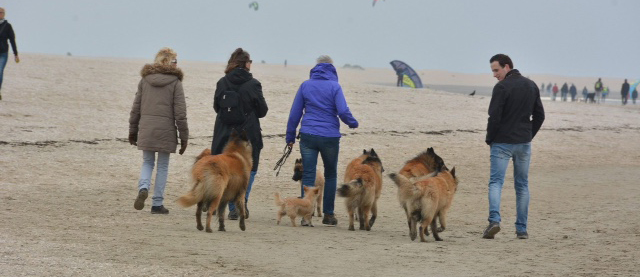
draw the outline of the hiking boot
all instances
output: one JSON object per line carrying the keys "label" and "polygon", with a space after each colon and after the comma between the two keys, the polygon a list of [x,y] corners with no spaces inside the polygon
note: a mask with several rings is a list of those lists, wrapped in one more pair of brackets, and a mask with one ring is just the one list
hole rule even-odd
{"label": "hiking boot", "polygon": [[169,214],[169,210],[167,209],[162,205],[160,206],[152,206],[151,211],[152,214]]}
{"label": "hiking boot", "polygon": [[148,189],[144,188],[142,189],[140,189],[137,197],[134,203],[134,208],[137,210],[142,210],[144,207],[144,202],[148,196]]}
{"label": "hiking boot", "polygon": [[228,219],[231,220],[238,220],[239,216],[237,209],[233,209],[235,210],[230,211],[228,215]]}
{"label": "hiking boot", "polygon": [[518,239],[528,239],[528,233],[526,231],[522,232],[520,232],[516,231],[516,235]]}
{"label": "hiking boot", "polygon": [[336,226],[338,222],[334,215],[329,215],[325,213],[324,217],[323,218],[322,223],[326,225]]}
{"label": "hiking boot", "polygon": [[486,239],[494,239],[495,234],[497,234],[500,230],[500,226],[499,222],[491,222],[488,227],[484,230],[483,234],[483,238]]}

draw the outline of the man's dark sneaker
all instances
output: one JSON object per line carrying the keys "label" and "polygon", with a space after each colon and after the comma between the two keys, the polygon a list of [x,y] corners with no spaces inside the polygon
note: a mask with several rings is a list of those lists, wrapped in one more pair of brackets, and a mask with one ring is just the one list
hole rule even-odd
{"label": "man's dark sneaker", "polygon": [[500,226],[499,222],[491,222],[488,227],[484,230],[483,234],[483,238],[488,239],[494,239],[495,234],[497,234],[500,230]]}
{"label": "man's dark sneaker", "polygon": [[134,203],[134,208],[137,210],[142,210],[144,207],[144,202],[148,196],[148,189],[144,188],[142,189],[140,189],[137,197]]}
{"label": "man's dark sneaker", "polygon": [[525,230],[524,232],[516,232],[517,238],[520,239],[528,239],[528,234]]}
{"label": "man's dark sneaker", "polygon": [[160,206],[152,206],[151,211],[152,214],[169,214],[169,210],[167,209],[162,205]]}
{"label": "man's dark sneaker", "polygon": [[235,209],[234,210],[229,212],[228,217],[229,220],[238,220],[239,216],[238,211],[239,210]]}
{"label": "man's dark sneaker", "polygon": [[329,215],[325,213],[324,217],[323,218],[322,223],[326,225],[336,226],[338,222],[334,215]]}

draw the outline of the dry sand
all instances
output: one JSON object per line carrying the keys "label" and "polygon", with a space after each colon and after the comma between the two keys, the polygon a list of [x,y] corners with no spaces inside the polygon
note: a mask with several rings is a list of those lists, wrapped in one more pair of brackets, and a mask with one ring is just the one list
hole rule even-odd
{"label": "dry sand", "polygon": [[[489,151],[484,139],[489,97],[474,97],[437,91],[393,88],[395,76],[391,69],[337,70],[349,104],[361,127],[354,131],[342,126],[339,181],[347,162],[366,148],[376,148],[388,173],[399,169],[405,160],[432,146],[450,167],[455,165],[460,183],[441,242],[420,243],[409,239],[404,214],[396,200],[396,186],[385,176],[379,207],[379,218],[371,231],[348,231],[344,203],[339,197],[336,201],[337,228],[324,226],[316,219],[316,228],[292,228],[286,220],[279,226],[275,225],[276,211],[271,195],[278,190],[284,197],[298,194],[299,186],[291,180],[293,161],[299,154],[297,147],[277,178],[272,170],[284,146],[284,134],[290,105],[299,84],[307,78],[309,67],[254,64],[253,73],[262,83],[270,113],[262,121],[265,143],[261,158],[261,166],[248,204],[252,212],[245,232],[240,231],[236,221],[227,221],[227,232],[204,233],[195,229],[194,208],[182,209],[174,201],[189,189],[188,172],[195,156],[211,143],[214,115],[211,106],[215,83],[222,75],[223,64],[182,61],[191,139],[185,156],[172,155],[164,205],[172,212],[168,215],[150,215],[148,198],[144,211],[133,210],[142,153],[127,143],[128,115],[144,60],[106,59],[23,54],[21,64],[10,63],[6,69],[0,115],[0,276],[44,276],[91,275],[110,276],[185,275],[360,276],[485,276],[490,275],[567,276],[637,275],[640,270],[640,200],[640,110],[638,106],[588,105],[582,103],[544,102],[547,119],[534,141],[530,178],[529,240],[516,240],[514,232],[515,212],[513,178],[507,177],[502,200],[503,225],[495,240],[483,240],[480,235],[487,222],[487,190]],[[424,71],[425,82],[438,83],[437,74]],[[483,79],[491,80],[489,71]]]}

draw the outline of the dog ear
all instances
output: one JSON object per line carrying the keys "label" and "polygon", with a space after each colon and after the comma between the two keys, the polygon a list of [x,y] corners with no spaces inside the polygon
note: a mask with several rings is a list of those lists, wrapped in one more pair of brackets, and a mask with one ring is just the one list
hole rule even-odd
{"label": "dog ear", "polygon": [[247,132],[245,131],[247,130],[242,130],[241,135],[240,133],[240,138],[245,141],[249,141]]}
{"label": "dog ear", "polygon": [[365,149],[363,149],[363,154],[367,154],[367,150]]}
{"label": "dog ear", "polygon": [[373,148],[371,148],[370,155],[373,156],[377,157],[377,154]]}
{"label": "dog ear", "polygon": [[300,163],[303,161],[300,159],[296,159],[295,163],[296,161],[296,163]]}
{"label": "dog ear", "polygon": [[434,154],[435,154],[435,153],[432,147],[430,147],[427,149],[427,153]]}
{"label": "dog ear", "polygon": [[455,168],[454,166],[450,172],[453,177],[456,178],[455,173]]}
{"label": "dog ear", "polygon": [[238,135],[238,133],[235,128],[232,128],[230,136],[230,140],[231,140],[235,139]]}

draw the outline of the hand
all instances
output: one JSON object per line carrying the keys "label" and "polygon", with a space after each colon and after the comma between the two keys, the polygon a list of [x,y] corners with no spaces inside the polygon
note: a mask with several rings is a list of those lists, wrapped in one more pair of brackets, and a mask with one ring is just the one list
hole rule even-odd
{"label": "hand", "polygon": [[181,147],[179,151],[179,154],[182,155],[185,151],[187,147],[188,143],[187,140],[181,140]]}
{"label": "hand", "polygon": [[289,147],[293,147],[293,146],[295,142],[291,142],[286,145]]}
{"label": "hand", "polygon": [[18,63],[20,62],[20,59],[18,55],[15,55],[15,62]]}
{"label": "hand", "polygon": [[137,133],[130,133],[128,139],[129,139],[129,143],[132,145],[137,146]]}

